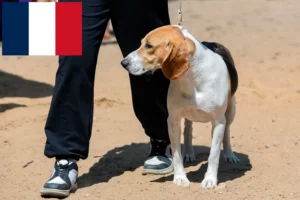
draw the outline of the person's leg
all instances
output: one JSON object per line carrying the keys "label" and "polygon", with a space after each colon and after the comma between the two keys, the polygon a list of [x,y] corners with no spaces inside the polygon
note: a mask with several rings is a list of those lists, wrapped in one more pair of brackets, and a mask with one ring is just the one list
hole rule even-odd
{"label": "person's leg", "polygon": [[114,35],[114,33],[113,35],[111,30],[110,32],[110,23],[108,23],[105,31],[104,37],[102,41],[102,44],[112,44],[117,43],[116,39]]}
{"label": "person's leg", "polygon": [[[146,133],[151,139],[152,147],[149,156],[150,161],[148,163],[154,163],[151,158],[155,157],[156,160],[164,160],[156,163],[164,163],[161,165],[149,166],[146,160],[144,173],[167,173],[171,171],[170,162],[161,157],[157,158],[155,156],[165,154],[167,148],[170,142],[169,141],[167,122],[168,113],[167,111],[166,100],[169,83],[169,80],[163,76],[161,71],[157,71],[153,76],[146,75],[138,76],[129,75],[130,79],[134,112],[141,123]],[[125,57],[131,52],[137,49],[140,45],[141,39],[150,31],[161,26],[170,24],[168,12],[168,0],[117,0],[112,9],[112,24],[123,55]]]}
{"label": "person's leg", "polygon": [[[89,142],[91,136],[93,116],[94,90],[94,82],[95,70],[100,44],[104,34],[107,23],[110,17],[110,6],[111,0],[82,0],[83,17],[82,21],[83,35],[83,43],[82,56],[63,56],[59,57],[59,67],[57,71],[55,86],[50,109],[45,127],[45,131],[47,138],[44,154],[50,158],[54,157],[58,160],[55,164],[54,172],[49,180],[44,186],[41,192],[42,196],[68,196],[72,185],[76,185],[77,169],[76,160],[88,158]],[[63,2],[74,2],[74,0],[60,0]],[[69,177],[73,177],[72,181]]]}
{"label": "person's leg", "polygon": [[104,36],[103,40],[104,39],[110,39],[112,37],[110,33],[108,25],[107,25]]}

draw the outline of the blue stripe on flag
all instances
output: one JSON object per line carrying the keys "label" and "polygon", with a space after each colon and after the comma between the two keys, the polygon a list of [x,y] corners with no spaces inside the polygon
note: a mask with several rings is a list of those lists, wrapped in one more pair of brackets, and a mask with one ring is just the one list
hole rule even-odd
{"label": "blue stripe on flag", "polygon": [[2,40],[2,55],[29,55],[29,14],[28,16],[29,8],[29,3],[3,2],[2,9],[2,33],[3,31]]}

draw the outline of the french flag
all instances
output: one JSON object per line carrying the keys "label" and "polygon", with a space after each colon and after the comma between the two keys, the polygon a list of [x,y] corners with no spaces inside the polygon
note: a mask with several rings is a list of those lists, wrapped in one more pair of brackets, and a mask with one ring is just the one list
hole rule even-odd
{"label": "french flag", "polygon": [[22,56],[31,55],[38,56],[56,55],[63,56],[82,56],[82,2],[2,2],[2,56]]}

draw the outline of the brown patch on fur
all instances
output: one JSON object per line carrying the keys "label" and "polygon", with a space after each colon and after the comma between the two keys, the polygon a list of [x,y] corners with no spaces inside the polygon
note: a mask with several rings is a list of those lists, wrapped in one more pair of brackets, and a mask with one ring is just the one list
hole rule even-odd
{"label": "brown patch on fur", "polygon": [[164,75],[168,78],[172,80],[178,79],[179,78],[189,69],[190,65],[190,63],[188,57],[188,50],[183,37],[180,40],[176,40],[170,43],[169,44],[169,51],[167,56],[162,65],[162,70]]}
{"label": "brown patch on fur", "polygon": [[195,44],[191,43],[193,41],[188,41],[188,44],[187,44],[185,39],[181,31],[178,27],[168,25],[156,29],[147,34],[143,40],[141,46],[138,50],[138,54],[143,60],[143,65],[145,69],[155,66],[155,70],[161,68],[164,75],[168,78],[172,80],[176,79],[180,77],[189,69],[190,65],[188,57],[189,52],[188,45],[189,45],[191,49],[189,51],[194,52],[193,47],[195,50]]}
{"label": "brown patch on fur", "polygon": [[235,93],[238,87],[238,75],[236,70],[234,61],[229,50],[221,44],[212,42],[202,42],[202,44],[214,52],[220,55],[223,59],[227,66],[228,73],[229,75],[230,97],[232,97]]}
{"label": "brown patch on fur", "polygon": [[196,48],[195,44],[191,39],[187,38],[185,38],[185,41],[188,48],[188,54],[193,55],[195,52]]}

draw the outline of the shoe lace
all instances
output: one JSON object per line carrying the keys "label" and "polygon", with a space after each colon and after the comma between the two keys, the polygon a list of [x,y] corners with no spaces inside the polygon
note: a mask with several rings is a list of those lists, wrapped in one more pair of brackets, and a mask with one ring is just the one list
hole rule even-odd
{"label": "shoe lace", "polygon": [[159,141],[152,139],[151,140],[151,147],[152,145],[150,155],[153,156],[165,156],[166,152],[166,148],[168,145],[169,144],[165,141]]}
{"label": "shoe lace", "polygon": [[68,172],[67,167],[68,169],[68,165],[64,165],[58,164],[56,172],[56,175],[61,177],[65,177],[66,176]]}

